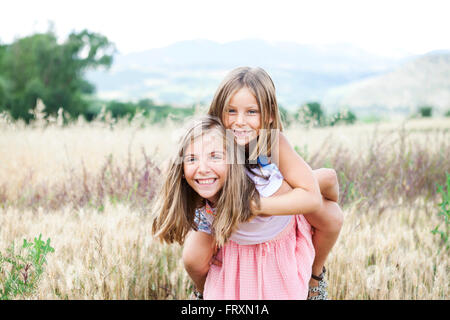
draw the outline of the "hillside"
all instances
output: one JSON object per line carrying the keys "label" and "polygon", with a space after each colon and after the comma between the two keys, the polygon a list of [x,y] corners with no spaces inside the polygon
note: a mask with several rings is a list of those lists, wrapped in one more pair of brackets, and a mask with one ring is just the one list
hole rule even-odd
{"label": "hillside", "polygon": [[334,107],[345,106],[366,113],[370,113],[377,110],[380,111],[402,113],[408,113],[416,111],[418,106],[426,105],[430,105],[436,108],[437,113],[442,113],[450,109],[450,52],[446,51],[436,51],[416,58],[401,65],[390,72],[359,81],[332,89],[326,95],[323,101],[325,105]]}
{"label": "hillside", "polygon": [[321,100],[330,89],[386,72],[397,65],[400,61],[373,55],[347,44],[326,45],[322,46],[302,45],[288,42],[270,43],[260,40],[251,39],[221,44],[206,40],[184,41],[162,48],[149,50],[144,52],[116,56],[112,68],[109,72],[91,72],[87,76],[97,87],[99,96],[103,98],[128,100],[148,97],[160,102],[165,102],[177,105],[189,105],[195,103],[209,103],[216,88],[226,73],[233,68],[246,65],[262,67],[267,70],[275,82],[280,103],[288,109],[295,108],[307,101]]}

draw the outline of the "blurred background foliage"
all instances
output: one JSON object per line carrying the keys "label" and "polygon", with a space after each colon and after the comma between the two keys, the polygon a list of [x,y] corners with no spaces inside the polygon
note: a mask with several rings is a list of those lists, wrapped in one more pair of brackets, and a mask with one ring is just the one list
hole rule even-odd
{"label": "blurred background foliage", "polygon": [[[144,99],[136,101],[101,100],[95,96],[96,87],[85,79],[86,70],[111,68],[116,48],[105,36],[85,30],[78,33],[73,32],[64,41],[59,42],[52,28],[45,33],[41,33],[17,39],[12,44],[0,44],[0,112],[8,112],[13,120],[21,119],[27,123],[35,117],[38,98],[43,103],[45,116],[57,116],[59,108],[63,110],[65,124],[82,116],[88,121],[104,116],[102,110],[110,114],[113,119],[124,118],[131,120],[139,112],[151,123],[159,123],[168,119],[179,121],[200,111],[206,111],[207,106],[175,106],[168,104],[156,104],[152,99]],[[297,110],[289,111],[280,105],[280,113],[285,125],[289,126],[293,123],[299,123],[312,127],[333,126],[339,124],[354,124],[358,119],[351,110],[345,109],[328,115],[320,102],[311,101],[302,105]],[[418,107],[416,117],[432,117],[433,106]]]}
{"label": "blurred background foliage", "polygon": [[14,119],[22,119],[28,122],[32,117],[29,111],[35,106],[38,98],[42,100],[46,106],[44,112],[49,115],[56,115],[57,111],[61,106],[71,117],[86,114],[89,107],[85,96],[95,92],[95,87],[83,78],[83,74],[86,69],[111,66],[113,60],[114,46],[105,36],[85,30],[79,33],[71,33],[63,43],[58,43],[57,38],[52,31],[42,34],[37,34],[19,39],[8,45],[2,45],[0,51],[0,108],[9,112]]}

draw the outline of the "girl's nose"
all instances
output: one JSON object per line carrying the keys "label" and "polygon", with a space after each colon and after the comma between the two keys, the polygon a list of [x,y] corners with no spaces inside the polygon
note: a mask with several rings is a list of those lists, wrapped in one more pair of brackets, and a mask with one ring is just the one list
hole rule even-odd
{"label": "girl's nose", "polygon": [[238,113],[236,121],[236,124],[241,125],[245,124],[245,115],[242,113]]}
{"label": "girl's nose", "polygon": [[208,165],[207,161],[202,159],[202,160],[199,161],[199,165],[198,169],[199,173],[206,173],[210,171],[209,165]]}

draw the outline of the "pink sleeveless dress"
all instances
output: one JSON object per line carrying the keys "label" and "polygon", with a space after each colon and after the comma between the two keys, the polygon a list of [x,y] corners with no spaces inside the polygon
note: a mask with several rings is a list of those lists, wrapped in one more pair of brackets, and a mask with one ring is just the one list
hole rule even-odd
{"label": "pink sleeveless dress", "polygon": [[[315,253],[312,241],[312,227],[302,215],[272,217],[287,221],[279,232],[268,239],[264,230],[269,228],[265,228],[253,235],[258,243],[250,244],[241,244],[249,242],[249,234],[236,232],[231,238],[218,252],[216,258],[222,262],[222,266],[211,265],[206,281],[203,294],[204,299],[223,300],[281,300],[306,299],[308,294],[308,284],[311,277],[311,271]],[[269,167],[264,167],[265,173],[270,175],[264,188],[258,188],[258,178],[249,174],[254,181],[261,196],[268,196],[276,192],[281,184],[278,179],[272,177],[282,176],[277,167],[272,163]],[[210,208],[206,208],[205,213],[210,220],[213,213]],[[267,226],[275,220],[261,220],[260,224],[265,222]],[[269,194],[264,194],[263,189],[270,190]],[[278,187],[272,188],[275,183]],[[257,239],[266,239],[261,241]]]}

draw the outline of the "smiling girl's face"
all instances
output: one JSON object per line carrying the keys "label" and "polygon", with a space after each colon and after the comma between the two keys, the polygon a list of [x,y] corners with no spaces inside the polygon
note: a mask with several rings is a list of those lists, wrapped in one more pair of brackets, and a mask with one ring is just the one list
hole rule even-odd
{"label": "smiling girl's face", "polygon": [[183,164],[184,176],[188,184],[202,197],[215,204],[219,196],[219,192],[222,188],[226,180],[228,168],[226,161],[226,157],[223,138],[218,133],[210,132],[202,135],[187,146],[184,153]]}
{"label": "smiling girl's face", "polygon": [[257,137],[261,128],[261,112],[257,100],[250,90],[246,87],[242,87],[231,97],[227,106],[225,106],[223,117],[223,122],[226,129],[232,130],[235,137],[235,141],[240,145],[245,145]]}

